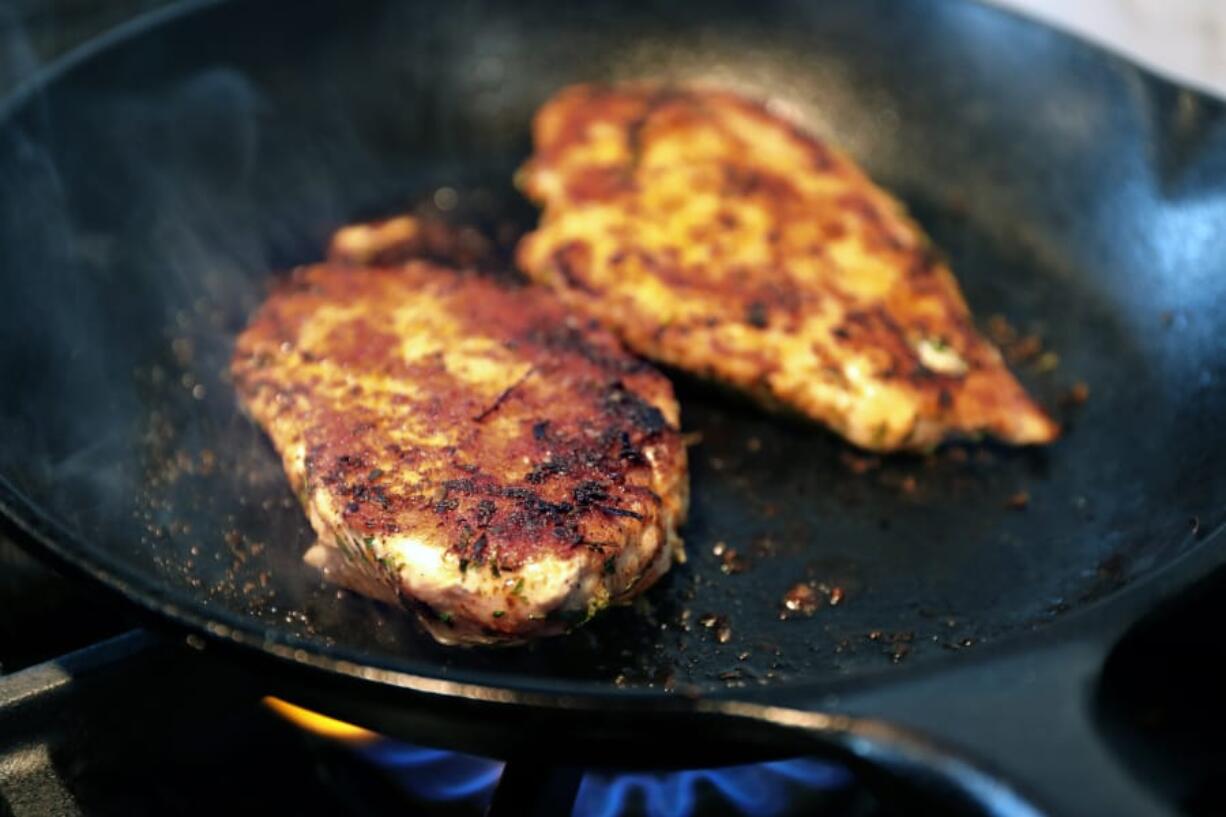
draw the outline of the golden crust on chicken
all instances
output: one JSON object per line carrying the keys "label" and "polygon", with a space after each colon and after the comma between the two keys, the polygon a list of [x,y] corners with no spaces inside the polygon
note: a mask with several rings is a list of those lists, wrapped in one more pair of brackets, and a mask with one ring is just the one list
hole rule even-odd
{"label": "golden crust on chicken", "polygon": [[989,434],[1012,444],[1050,443],[1060,431],[1007,369],[998,350],[978,333],[951,271],[898,201],[872,183],[849,159],[761,105],[730,92],[642,84],[607,87],[584,85],[564,89],[538,111],[533,128],[535,152],[516,179],[525,193],[544,208],[539,228],[521,241],[516,260],[529,277],[554,289],[572,307],[596,316],[640,354],[747,391],[767,403],[789,407],[825,424],[858,446],[879,451],[929,448],[948,438]]}
{"label": "golden crust on chicken", "polygon": [[685,516],[687,500],[686,456],[678,430],[679,409],[668,381],[589,319],[573,318],[548,291],[413,260],[400,266],[369,268],[330,263],[300,269],[276,288],[238,339],[231,371],[245,409],[269,434],[319,539],[306,558],[333,579],[362,593],[417,610],[428,631],[445,644],[510,642],[564,631],[609,604],[631,600],[662,575],[681,551],[676,529]]}

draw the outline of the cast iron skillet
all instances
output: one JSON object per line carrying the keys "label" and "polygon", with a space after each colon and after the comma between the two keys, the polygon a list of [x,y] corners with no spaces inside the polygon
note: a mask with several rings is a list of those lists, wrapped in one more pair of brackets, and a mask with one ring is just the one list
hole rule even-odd
{"label": "cast iron skillet", "polygon": [[[1016,792],[1040,789],[1040,801],[1066,813],[1151,814],[1158,801],[1124,774],[1095,734],[1090,705],[1101,660],[1127,626],[1226,560],[1218,532],[1226,517],[1226,229],[1223,106],[1051,31],[968,2],[713,2],[696,9],[649,2],[480,4],[201,4],[164,13],[110,36],[45,72],[0,110],[0,384],[0,510],[27,543],[117,591],[172,625],[262,661],[272,690],[382,730],[469,750],[631,762],[702,762],[775,752],[820,751],[939,781],[969,809],[1031,814]],[[325,588],[298,560],[310,537],[267,442],[241,417],[224,374],[232,337],[261,297],[270,271],[317,257],[327,232],[346,220],[459,199],[446,214],[511,239],[535,217],[508,182],[527,149],[529,114],[557,88],[572,81],[640,76],[715,77],[790,101],[907,201],[949,256],[979,317],[1000,313],[1060,355],[1054,373],[1019,372],[1049,405],[1078,378],[1092,388],[1088,404],[1065,412],[1067,435],[1048,450],[1012,451],[981,444],[927,457],[864,462],[824,430],[768,414],[678,376],[686,427],[704,438],[693,450],[693,517],[685,532],[691,558],[634,608],[610,613],[576,634],[518,650],[446,650],[429,643],[403,614]],[[780,621],[779,600],[799,580],[841,587],[845,600],[808,618]],[[726,575],[712,549],[719,540],[737,549],[749,568]],[[727,617],[730,640],[719,639],[706,614]],[[1025,511],[1005,507],[1018,490],[1030,493]]]}

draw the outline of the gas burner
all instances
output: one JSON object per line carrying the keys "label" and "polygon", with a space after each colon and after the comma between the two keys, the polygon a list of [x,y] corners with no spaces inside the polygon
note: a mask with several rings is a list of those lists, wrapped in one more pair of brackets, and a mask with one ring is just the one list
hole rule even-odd
{"label": "gas burner", "polygon": [[[798,758],[710,769],[654,771],[596,769],[580,771],[558,770],[572,779],[573,805],[555,802],[547,804],[548,813],[576,817],[700,817],[705,814],[738,815],[745,817],[786,817],[790,815],[844,814],[856,781],[842,765],[809,758]],[[485,814],[490,809],[508,764],[493,759],[404,743],[270,697],[265,704],[312,735],[341,745],[392,777],[414,803],[422,805],[450,804],[456,813]]]}
{"label": "gas burner", "polygon": [[574,817],[617,817],[642,814],[648,817],[688,817],[705,812],[706,803],[715,806],[711,812],[735,806],[736,813],[750,817],[780,817],[786,814],[811,813],[824,794],[841,792],[853,782],[850,773],[841,767],[806,757],[744,766],[663,773],[588,773],[581,784],[573,813]]}

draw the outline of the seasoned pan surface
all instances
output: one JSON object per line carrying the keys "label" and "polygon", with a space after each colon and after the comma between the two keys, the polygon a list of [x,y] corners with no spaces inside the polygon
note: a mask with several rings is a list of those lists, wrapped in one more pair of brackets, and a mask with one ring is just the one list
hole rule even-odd
{"label": "seasoned pan surface", "polygon": [[[0,277],[0,504],[16,526],[57,556],[183,626],[318,666],[373,667],[421,679],[449,679],[497,689],[587,692],[816,687],[902,673],[995,643],[1042,633],[1086,604],[1106,600],[1191,549],[1226,516],[1226,343],[1226,195],[1218,182],[1226,166],[1221,107],[1069,39],[970,2],[707,4],[702,16],[652,3],[583,6],[453,4],[447,13],[392,4],[226,5],[199,7],[132,30],[55,70],[7,104],[0,127]],[[774,415],[675,372],[686,430],[693,433],[693,517],[684,532],[690,559],[632,608],[611,612],[570,636],[511,650],[438,648],[403,613],[334,590],[299,562],[312,536],[268,443],[242,415],[224,373],[234,337],[265,292],[271,273],[319,256],[328,232],[344,222],[409,208],[479,225],[507,247],[536,217],[509,184],[527,150],[531,111],[564,83],[636,76],[712,77],[787,102],[902,197],[950,258],[974,310],[1042,340],[1016,367],[1028,387],[1068,425],[1063,439],[1044,451],[956,445],[929,457],[866,458],[816,426]],[[801,581],[819,587],[820,610],[781,619],[784,594]],[[1078,381],[1090,387],[1084,406],[1066,398]]]}

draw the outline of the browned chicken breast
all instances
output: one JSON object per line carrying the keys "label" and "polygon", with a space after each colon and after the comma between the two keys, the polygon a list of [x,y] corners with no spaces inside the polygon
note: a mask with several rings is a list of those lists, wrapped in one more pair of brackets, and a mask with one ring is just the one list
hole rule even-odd
{"label": "browned chicken breast", "polygon": [[1048,443],[1058,435],[1058,427],[1030,398],[1005,366],[998,350],[978,333],[951,271],[898,201],[873,184],[849,159],[758,104],[728,92],[636,84],[613,87],[577,86],[563,90],[538,112],[533,129],[535,152],[517,179],[526,194],[544,207],[540,226],[518,246],[518,263],[532,278],[553,288],[571,307],[599,317],[639,353],[745,390],[771,404],[781,404],[821,421],[858,446],[879,451],[929,448],[948,438],[987,433],[1013,444]]}
{"label": "browned chicken breast", "polygon": [[414,609],[433,636],[446,644],[507,642],[564,631],[609,604],[625,602],[646,589],[666,571],[682,547],[676,532],[687,507],[686,455],[678,431],[679,409],[668,381],[589,320],[574,319],[548,291],[412,260],[400,266],[368,268],[332,263],[300,269],[273,292],[238,340],[231,371],[244,407],[269,434],[319,539],[306,558],[331,578],[367,595]]}

